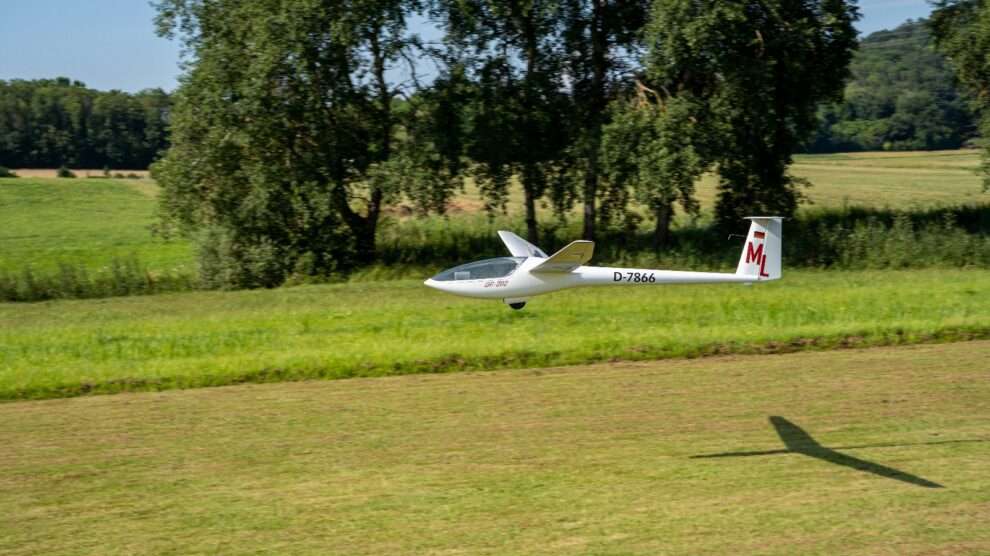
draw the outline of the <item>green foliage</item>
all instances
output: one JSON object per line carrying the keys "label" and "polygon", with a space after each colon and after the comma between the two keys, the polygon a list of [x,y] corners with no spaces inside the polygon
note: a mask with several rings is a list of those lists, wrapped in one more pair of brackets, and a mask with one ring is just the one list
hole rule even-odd
{"label": "green foliage", "polygon": [[388,80],[389,68],[400,61],[415,41],[405,32],[405,12],[416,7],[415,3],[386,1],[332,3],[314,2],[287,3],[279,1],[207,3],[165,0],[158,3],[160,32],[168,37],[178,33],[191,53],[187,73],[177,94],[171,121],[173,147],[153,171],[162,186],[161,205],[164,221],[198,239],[204,269],[216,272],[212,283],[230,288],[280,285],[294,269],[305,268],[319,277],[374,259],[376,230],[381,209],[401,192],[394,187],[402,165],[390,161],[399,130],[393,102],[399,91]]}
{"label": "green foliage", "polygon": [[[931,17],[931,26],[937,48],[951,59],[960,81],[973,95],[980,110],[980,131],[983,138],[990,137],[990,6],[986,2],[973,0],[934,0],[935,9]],[[990,143],[983,141],[984,160],[983,169],[985,190],[990,190]]]}
{"label": "green foliage", "polygon": [[[595,240],[596,225],[600,219],[607,227],[616,208],[615,198],[625,196],[616,190],[615,184],[602,183],[605,171],[602,156],[603,128],[609,121],[608,103],[616,98],[618,92],[626,88],[629,74],[637,69],[634,56],[627,56],[641,49],[641,32],[648,19],[650,4],[649,0],[593,1],[572,0],[562,2],[563,14],[562,50],[565,54],[564,65],[571,102],[569,120],[572,138],[568,149],[574,182],[568,185],[580,191],[576,196],[567,188],[556,188],[552,195],[556,206],[563,206],[570,194],[579,198],[583,206],[583,228],[581,238]],[[600,196],[606,205],[602,214],[598,214],[597,206]]]}
{"label": "green foliage", "polygon": [[145,169],[168,144],[167,120],[171,102],[168,95],[160,89],[151,89],[132,94],[119,91],[102,92],[87,88],[82,83],[61,77],[56,79],[0,81],[0,164],[12,167],[31,168],[50,168],[68,165],[79,167],[99,168],[106,167]]}
{"label": "green foliage", "polygon": [[839,99],[849,74],[848,66],[857,42],[853,23],[859,16],[855,4],[844,0],[733,2],[681,0],[657,0],[644,38],[648,49],[645,72],[655,89],[670,97],[689,93],[703,103],[694,116],[696,120],[713,120],[712,153],[720,179],[716,217],[723,229],[731,229],[743,217],[756,214],[793,215],[800,197],[799,187],[806,184],[787,173],[792,154],[817,127],[816,111],[819,103]]}
{"label": "green foliage", "polygon": [[[697,110],[692,96],[685,94],[654,104],[641,97],[639,102],[618,101],[613,103],[611,121],[603,128],[601,163],[612,190],[624,191],[631,186],[633,200],[648,209],[655,216],[654,248],[667,244],[675,203],[680,203],[686,214],[698,216],[699,206],[694,197],[695,183],[709,164],[704,158],[705,150],[695,146],[704,145],[706,132],[692,117]],[[607,203],[605,213],[629,214],[624,196],[618,195],[617,202]]]}
{"label": "green foliage", "polygon": [[592,240],[598,219],[596,208],[601,192],[600,148],[602,127],[608,120],[607,102],[623,89],[628,73],[634,70],[634,56],[628,56],[639,47],[639,32],[645,22],[649,2],[641,0],[623,2],[575,0],[517,1],[460,1],[436,0],[432,11],[445,25],[446,56],[451,74],[469,82],[471,95],[463,101],[463,117],[470,131],[464,144],[464,154],[472,163],[466,168],[479,187],[490,211],[505,210],[511,184],[516,180],[522,187],[528,240],[538,242],[539,227],[536,215],[538,201],[545,200],[558,215],[569,211],[577,198],[583,202],[583,236]]}
{"label": "green foliage", "polygon": [[[809,211],[787,221],[784,257],[785,268],[824,268],[848,270],[914,268],[990,267],[990,205],[907,211],[892,209],[846,208]],[[381,264],[398,270],[369,269],[370,276],[410,276],[409,272],[427,274],[463,261],[504,255],[504,248],[495,233],[497,229],[517,229],[523,225],[518,219],[491,220],[463,218],[412,220],[383,228],[380,243]],[[622,266],[678,269],[733,269],[738,261],[741,245],[740,238],[728,238],[713,224],[698,222],[671,229],[666,247],[659,253],[655,248],[655,234],[644,230],[604,229],[596,248],[595,264]],[[552,251],[567,244],[580,231],[572,226],[543,226],[541,232],[546,250]],[[745,222],[740,222],[734,231],[745,233]]]}
{"label": "green foliage", "polygon": [[0,178],[18,178],[17,174],[8,168],[0,165]]}
{"label": "green foliage", "polygon": [[512,178],[517,178],[523,188],[528,240],[538,242],[536,201],[545,195],[554,182],[561,180],[568,138],[568,97],[564,94],[563,65],[560,47],[563,3],[553,0],[528,2],[471,0],[436,2],[435,12],[440,15],[447,30],[448,55],[456,61],[454,69],[464,68],[474,92],[465,108],[470,134],[465,145],[465,154],[474,163],[468,168],[491,208],[504,208]]}
{"label": "green foliage", "polygon": [[62,166],[57,169],[56,173],[56,177],[61,178],[77,178],[76,174],[66,167]]}
{"label": "green foliage", "polygon": [[969,105],[972,100],[958,91],[955,76],[945,55],[933,49],[928,22],[924,20],[909,21],[894,29],[875,32],[864,39],[851,63],[852,79],[847,87],[843,103],[824,106],[820,112],[821,125],[807,150],[814,152],[826,152],[868,150],[927,150],[959,148],[976,133],[975,115]]}
{"label": "green foliage", "polygon": [[[35,276],[56,276],[62,264],[97,274],[110,267],[112,259],[127,260],[132,252],[152,276],[181,276],[198,288],[231,288],[238,284],[262,287],[273,283],[272,273],[285,274],[290,284],[346,280],[361,281],[428,276],[444,268],[470,260],[506,254],[496,234],[498,229],[524,230],[525,222],[517,212],[495,217],[469,212],[478,200],[466,195],[457,200],[458,209],[445,216],[421,217],[416,206],[392,208],[377,230],[377,262],[347,271],[318,271],[312,256],[302,256],[288,265],[271,246],[246,250],[217,234],[214,251],[201,252],[203,265],[196,271],[195,251],[187,240],[151,236],[157,187],[148,180],[93,179],[82,181],[23,178],[0,183],[0,246],[0,270],[20,282],[27,266]],[[964,151],[953,153],[877,153],[846,155],[800,155],[795,171],[816,181],[816,204],[786,222],[785,267],[870,268],[905,266],[903,253],[914,253],[907,266],[922,267],[987,266],[985,237],[990,236],[990,208],[979,198],[979,179],[971,170],[978,162],[978,154]],[[710,211],[714,198],[714,180],[708,175],[700,182],[698,195],[705,208],[699,218],[678,216],[663,250],[655,250],[654,216],[627,218],[599,230],[595,263],[626,266],[692,269],[734,268],[741,243],[710,226]],[[551,252],[567,244],[583,231],[578,220],[541,219],[540,224],[541,247]],[[895,245],[885,240],[898,218],[909,218],[913,237],[898,233]],[[855,229],[867,227],[876,238],[872,245],[847,239]],[[642,213],[643,205],[630,202],[629,215]],[[861,205],[869,201],[875,208],[843,208],[852,203]],[[892,209],[875,206],[878,193]],[[744,221],[733,232],[745,233]],[[858,196],[847,201],[851,187]],[[949,205],[957,208],[923,208]]]}

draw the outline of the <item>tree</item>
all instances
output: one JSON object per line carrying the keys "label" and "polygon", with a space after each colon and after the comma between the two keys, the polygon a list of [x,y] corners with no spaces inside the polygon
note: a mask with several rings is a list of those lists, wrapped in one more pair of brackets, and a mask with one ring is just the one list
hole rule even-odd
{"label": "tree", "polygon": [[390,81],[389,68],[405,60],[416,39],[406,31],[406,16],[419,5],[401,0],[265,0],[242,2],[235,0],[163,0],[157,3],[159,31],[166,36],[180,35],[190,56],[172,112],[172,148],[154,171],[163,188],[161,203],[164,220],[200,237],[205,261],[221,271],[223,286],[274,286],[291,273],[326,275],[374,259],[375,236],[383,205],[400,193],[390,172],[399,123],[394,107],[404,88]]}
{"label": "tree", "polygon": [[544,196],[553,181],[563,179],[567,143],[568,98],[563,94],[561,36],[561,3],[556,0],[434,0],[432,11],[444,23],[451,67],[464,69],[473,86],[473,95],[466,109],[471,136],[465,143],[465,152],[474,163],[468,171],[477,182],[490,208],[504,208],[511,179],[518,178],[523,190],[528,239],[536,244],[539,235],[536,214],[536,201]]}
{"label": "tree", "polygon": [[667,245],[675,204],[679,203],[688,214],[697,214],[699,207],[694,197],[694,184],[710,164],[704,144],[708,133],[693,116],[698,110],[695,100],[688,94],[665,99],[654,93],[652,97],[643,94],[634,101],[618,100],[611,105],[612,115],[610,123],[604,126],[601,157],[605,175],[612,187],[623,191],[630,187],[635,200],[648,208],[656,219],[654,235],[654,250]]}
{"label": "tree", "polygon": [[645,35],[647,48],[645,75],[655,88],[674,96],[686,92],[703,101],[696,117],[717,120],[719,130],[716,161],[720,180],[716,216],[722,226],[736,227],[740,218],[753,214],[791,215],[796,209],[801,181],[787,174],[792,155],[817,127],[816,110],[821,102],[839,100],[849,73],[848,66],[857,42],[853,23],[858,17],[857,7],[847,0],[776,0],[734,1],[656,0]]}
{"label": "tree", "polygon": [[[937,0],[932,2],[935,7],[930,20],[933,34],[937,48],[947,55],[960,80],[972,93],[981,111],[980,122],[981,135],[985,138],[990,136],[990,6],[981,0]],[[990,192],[990,143],[984,141],[983,152],[984,190]]]}
{"label": "tree", "polygon": [[572,148],[582,173],[580,197],[583,203],[583,238],[589,240],[594,240],[597,217],[596,210],[597,198],[600,194],[602,129],[611,113],[607,108],[609,102],[618,96],[625,83],[626,74],[632,69],[632,62],[624,59],[639,49],[641,29],[646,22],[649,9],[649,0],[567,0],[562,3],[564,27],[563,32],[563,49],[566,54],[566,71],[571,97],[574,127]]}

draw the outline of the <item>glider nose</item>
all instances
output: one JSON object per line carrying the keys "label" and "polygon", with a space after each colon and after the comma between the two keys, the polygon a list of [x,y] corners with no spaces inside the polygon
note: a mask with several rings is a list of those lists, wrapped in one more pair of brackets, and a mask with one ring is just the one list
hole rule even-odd
{"label": "glider nose", "polygon": [[436,289],[440,289],[439,285],[436,281],[431,278],[424,281],[424,285],[431,288]]}

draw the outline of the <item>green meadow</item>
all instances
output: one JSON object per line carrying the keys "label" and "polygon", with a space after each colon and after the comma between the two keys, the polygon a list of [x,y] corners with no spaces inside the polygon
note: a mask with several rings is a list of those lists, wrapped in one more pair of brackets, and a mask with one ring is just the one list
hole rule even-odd
{"label": "green meadow", "polygon": [[186,241],[166,241],[151,234],[151,227],[155,222],[155,198],[159,189],[152,180],[17,178],[0,180],[0,267],[0,271],[17,272],[28,266],[39,271],[52,271],[60,263],[83,266],[91,270],[97,270],[110,264],[112,260],[136,256],[143,264],[156,271],[192,271],[192,249]]}
{"label": "green meadow", "polygon": [[[983,341],[939,345],[611,364],[533,370],[257,385],[0,404],[0,541],[5,555],[200,554],[661,555],[978,555],[990,553],[990,402],[990,343]],[[507,339],[513,331],[495,328],[493,336]]]}
{"label": "green meadow", "polygon": [[15,399],[275,381],[544,366],[616,360],[639,360],[727,353],[771,352],[968,339],[990,337],[990,273],[983,270],[931,270],[852,272],[785,271],[785,280],[750,287],[735,285],[588,288],[561,292],[532,300],[523,311],[513,311],[499,302],[458,298],[428,289],[418,281],[371,282],[234,292],[206,292],[25,304],[0,304],[0,398]]}

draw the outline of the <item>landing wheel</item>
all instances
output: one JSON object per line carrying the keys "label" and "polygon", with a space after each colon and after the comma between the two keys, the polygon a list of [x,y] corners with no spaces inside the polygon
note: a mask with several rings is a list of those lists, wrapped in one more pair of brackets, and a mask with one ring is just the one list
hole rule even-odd
{"label": "landing wheel", "polygon": [[525,307],[526,303],[527,302],[517,302],[513,303],[509,303],[508,306],[514,310],[519,310]]}

